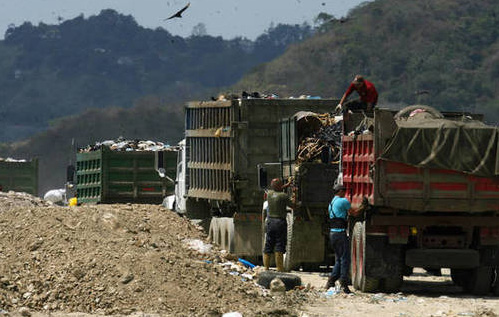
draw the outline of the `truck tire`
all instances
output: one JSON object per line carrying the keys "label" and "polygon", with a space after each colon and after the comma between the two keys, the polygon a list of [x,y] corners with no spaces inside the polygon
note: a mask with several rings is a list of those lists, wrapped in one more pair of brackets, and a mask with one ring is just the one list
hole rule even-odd
{"label": "truck tire", "polygon": [[233,253],[233,248],[234,242],[233,244],[234,234],[234,225],[233,218],[229,218],[225,217],[223,218],[218,218],[219,226],[220,242],[220,246],[224,249],[230,253]]}
{"label": "truck tire", "polygon": [[407,276],[407,277],[412,275],[413,273],[414,268],[406,265],[404,264],[402,268],[402,274],[403,276]]}
{"label": "truck tire", "polygon": [[285,271],[289,272],[290,271],[299,269],[299,267],[300,263],[296,263],[293,252],[294,243],[293,230],[294,220],[293,213],[288,213],[287,216],[287,237],[286,252],[284,255],[284,267]]}
{"label": "truck tire", "polygon": [[394,119],[399,119],[408,117],[412,111],[419,109],[421,109],[430,114],[435,118],[443,118],[443,115],[439,111],[432,107],[423,105],[412,105],[414,106],[409,106],[402,109],[394,115]]}
{"label": "truck tire", "polygon": [[357,262],[359,257],[358,252],[359,238],[357,233],[356,235],[354,230],[353,229],[350,233],[351,241],[351,246],[350,250],[351,254],[351,264],[350,269],[352,286],[356,289],[360,289],[358,279],[359,281],[359,266]]}
{"label": "truck tire", "polygon": [[384,292],[389,293],[393,293],[398,292],[403,282],[403,278],[402,278],[398,276],[394,276],[396,277],[391,277],[382,279],[382,288]]}
{"label": "truck tire", "polygon": [[499,267],[497,267],[495,268],[494,283],[492,287],[492,292],[495,296],[499,296]]}
{"label": "truck tire", "polygon": [[213,243],[219,244],[220,242],[219,234],[220,232],[218,218],[215,218],[215,217],[211,219],[209,230],[209,234],[208,237],[210,242]]}
{"label": "truck tire", "polygon": [[466,284],[466,280],[469,273],[467,272],[470,270],[460,269],[451,269],[451,278],[454,284],[455,284],[462,287]]}
{"label": "truck tire", "polygon": [[484,295],[488,294],[491,289],[491,287],[493,276],[493,267],[481,266],[474,269],[468,270],[469,274],[470,274],[464,286],[465,290],[470,293],[474,295]]}
{"label": "truck tire", "polygon": [[273,279],[278,278],[282,280],[286,287],[286,290],[290,290],[296,287],[301,285],[301,279],[299,276],[292,274],[280,272],[272,271],[265,271],[260,273],[258,277],[257,283],[262,286],[268,289],[270,288],[270,284]]}
{"label": "truck tire", "polygon": [[380,283],[380,279],[369,276],[368,277],[366,268],[369,263],[376,255],[371,247],[371,242],[365,233],[365,222],[356,222],[353,231],[352,244],[355,246],[351,248],[356,250],[352,254],[352,259],[351,264],[352,272],[352,284],[354,288],[364,292],[375,292],[379,290]]}

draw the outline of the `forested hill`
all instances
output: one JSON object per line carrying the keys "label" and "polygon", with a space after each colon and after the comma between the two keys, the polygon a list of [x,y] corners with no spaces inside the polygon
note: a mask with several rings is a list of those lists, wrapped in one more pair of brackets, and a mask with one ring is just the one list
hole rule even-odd
{"label": "forested hill", "polygon": [[323,24],[322,33],[301,44],[295,45],[279,58],[260,67],[244,78],[236,87],[253,87],[254,89],[275,92],[281,95],[311,94],[340,97],[355,74],[362,74],[375,84],[380,94],[380,104],[398,106],[416,103],[431,104],[439,109],[476,111],[484,113],[489,122],[499,122],[499,0],[479,0],[475,1],[461,0],[377,0],[358,7],[351,11],[347,18]]}
{"label": "forested hill", "polygon": [[28,137],[34,132],[46,129],[50,120],[60,117],[77,114],[88,108],[102,108],[113,106],[128,108],[134,104],[134,100],[147,96],[156,96],[168,101],[165,106],[172,106],[177,102],[200,97],[234,83],[253,67],[281,55],[288,46],[311,35],[311,27],[307,25],[279,25],[272,27],[254,41],[243,38],[228,40],[206,35],[201,24],[188,39],[173,35],[161,28],[151,30],[139,26],[133,17],[120,14],[113,10],[103,10],[100,14],[86,18],[82,16],[54,25],[40,24],[36,26],[29,23],[7,29],[4,41],[0,42],[0,142]]}

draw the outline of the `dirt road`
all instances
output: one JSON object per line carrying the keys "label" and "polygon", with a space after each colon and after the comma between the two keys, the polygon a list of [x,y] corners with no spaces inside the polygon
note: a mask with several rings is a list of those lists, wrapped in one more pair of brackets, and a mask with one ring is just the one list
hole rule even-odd
{"label": "dirt road", "polygon": [[406,283],[402,294],[380,294],[328,295],[321,288],[326,279],[318,274],[300,273],[305,285],[310,284],[310,288],[286,292],[285,296],[273,295],[253,282],[254,272],[237,262],[237,258],[209,244],[200,228],[160,206],[127,204],[71,207],[58,207],[30,196],[0,193],[0,315],[45,317],[75,316],[219,316],[231,312],[238,312],[245,316],[403,316],[496,316],[499,309],[499,298],[469,298],[451,284],[449,276],[437,277],[425,276],[420,272]]}
{"label": "dirt road", "polygon": [[[396,294],[368,294],[355,291],[352,295],[338,294],[329,295],[322,291],[314,303],[303,306],[302,316],[318,317],[329,316],[403,316],[407,317],[432,316],[469,316],[492,317],[499,316],[499,297],[476,297],[465,294],[461,287],[456,286],[452,283],[449,270],[442,270],[442,276],[433,276],[428,274],[422,269],[416,269],[413,275],[404,279],[404,284],[400,292]],[[303,282],[319,287],[325,284],[326,278],[317,273],[300,273]]]}

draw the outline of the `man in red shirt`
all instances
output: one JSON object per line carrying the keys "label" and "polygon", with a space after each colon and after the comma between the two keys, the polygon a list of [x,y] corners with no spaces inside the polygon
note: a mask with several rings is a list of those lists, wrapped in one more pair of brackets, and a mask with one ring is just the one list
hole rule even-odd
{"label": "man in red shirt", "polygon": [[[378,98],[378,94],[373,84],[370,82],[364,79],[361,75],[357,75],[352,82],[342,97],[336,109],[338,110],[340,109],[344,111],[353,110],[357,110],[372,111],[377,102]],[[351,101],[346,103],[343,108],[343,103],[345,102],[349,95],[353,93],[353,91],[357,91],[361,99]]]}

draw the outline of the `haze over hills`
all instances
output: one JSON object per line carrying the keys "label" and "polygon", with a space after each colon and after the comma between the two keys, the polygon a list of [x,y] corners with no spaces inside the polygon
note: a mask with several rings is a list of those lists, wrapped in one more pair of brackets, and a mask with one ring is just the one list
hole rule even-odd
{"label": "haze over hills", "polygon": [[[34,34],[32,47],[9,44],[7,38],[0,48],[0,68],[15,74],[14,62],[33,68],[30,72],[20,70],[21,82],[0,73],[0,82],[5,88],[0,91],[1,118],[13,114],[12,102],[6,113],[4,101],[14,88],[18,101],[41,98],[45,102],[15,103],[20,117],[26,116],[26,122],[44,123],[37,111],[43,108],[42,115],[48,112],[51,119],[63,115],[74,114],[69,118],[57,121],[47,131],[21,143],[0,147],[0,156],[10,155],[27,157],[40,156],[43,174],[41,189],[61,186],[64,180],[65,165],[70,158],[69,146],[73,137],[80,144],[123,136],[127,138],[147,138],[174,143],[183,136],[182,104],[189,99],[206,99],[219,92],[232,91],[237,94],[244,90],[278,94],[283,97],[305,94],[339,98],[355,74],[362,74],[375,84],[380,94],[379,105],[397,108],[416,103],[427,104],[442,110],[485,112],[486,121],[499,122],[499,89],[496,78],[499,73],[499,4],[492,0],[467,1],[459,0],[414,1],[410,0],[377,0],[357,7],[346,18],[336,19],[325,13],[317,17],[323,22],[317,30],[302,26],[279,26],[253,43],[242,39],[229,41],[203,36],[184,39],[156,31],[148,32],[134,25],[133,21],[114,12],[106,12],[87,21],[67,21],[77,42],[62,48],[77,47],[68,57],[39,40],[40,34],[52,34],[50,26],[25,26],[21,35]],[[102,107],[109,105],[127,107],[136,106],[128,110],[93,110],[78,116],[79,111],[89,106]],[[180,46],[172,55],[163,54],[172,40]],[[26,78],[36,78],[36,84],[22,85]],[[121,33],[127,40],[117,40],[116,32]],[[26,52],[43,50],[43,54],[30,54]],[[79,28],[91,21],[83,33]]]}
{"label": "haze over hills", "polygon": [[224,40],[220,37],[207,36],[200,25],[188,39],[172,35],[163,29],[146,29],[138,25],[133,17],[120,14],[113,10],[103,10],[100,14],[86,19],[81,16],[55,25],[40,24],[36,26],[29,23],[7,29],[4,41],[0,42],[0,128],[0,141],[12,141],[27,137],[33,133],[47,128],[49,121],[60,117],[77,114],[88,108],[102,108],[113,106],[128,108],[139,98],[149,95],[161,96],[171,103],[182,101],[206,94],[223,86],[231,85],[253,67],[281,55],[290,43],[302,40],[311,34],[311,28],[306,25],[301,26],[279,25],[272,28],[253,41],[242,38]]}

